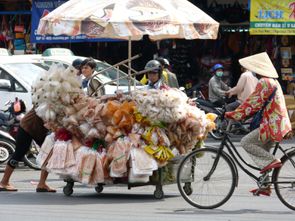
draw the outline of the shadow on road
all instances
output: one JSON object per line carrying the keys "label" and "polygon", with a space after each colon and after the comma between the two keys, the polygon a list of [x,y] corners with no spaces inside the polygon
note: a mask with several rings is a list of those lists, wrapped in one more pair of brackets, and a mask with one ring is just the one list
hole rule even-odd
{"label": "shadow on road", "polygon": [[277,211],[273,209],[271,211],[267,210],[252,209],[248,209],[228,210],[217,209],[209,210],[211,209],[207,210],[195,209],[191,208],[193,209],[183,209],[175,210],[172,212],[159,212],[162,214],[171,214],[173,213],[185,215],[184,214],[190,215],[194,214],[199,215],[227,215],[225,214],[231,215],[250,214],[264,214],[271,215],[269,214],[278,215],[294,214],[295,212],[290,210],[289,212],[283,211]]}
{"label": "shadow on road", "polygon": [[61,193],[45,193],[23,192],[16,192],[12,193],[2,192],[0,194],[1,198],[0,203],[0,208],[2,204],[3,205],[68,205],[91,204],[114,204],[114,200],[118,204],[131,203],[142,204],[158,202],[164,201],[166,198],[180,197],[176,195],[165,195],[164,199],[160,200],[154,198],[153,194],[134,194],[112,193],[103,193],[99,194],[93,193],[75,193],[71,196],[66,196]]}

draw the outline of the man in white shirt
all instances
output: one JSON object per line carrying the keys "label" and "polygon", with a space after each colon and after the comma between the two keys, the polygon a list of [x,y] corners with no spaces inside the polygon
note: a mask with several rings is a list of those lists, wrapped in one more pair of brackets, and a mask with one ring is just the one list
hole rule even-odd
{"label": "man in white shirt", "polygon": [[227,111],[232,111],[236,109],[240,104],[244,102],[255,89],[257,84],[258,80],[255,75],[251,72],[247,70],[242,67],[241,69],[243,73],[241,75],[236,86],[227,91],[226,94],[229,98],[233,96],[233,95],[237,95],[237,100],[231,103],[226,106]]}

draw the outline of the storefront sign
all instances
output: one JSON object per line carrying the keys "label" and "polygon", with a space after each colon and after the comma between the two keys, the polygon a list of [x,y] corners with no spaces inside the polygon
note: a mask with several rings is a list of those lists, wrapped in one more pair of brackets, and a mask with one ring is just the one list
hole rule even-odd
{"label": "storefront sign", "polygon": [[85,35],[69,36],[62,35],[58,36],[50,35],[43,36],[41,35],[37,35],[37,30],[39,22],[40,19],[59,6],[67,1],[68,0],[33,0],[32,5],[32,19],[31,34],[30,39],[32,43],[55,43],[84,42],[88,42],[109,41],[115,41],[111,39],[103,39],[89,38]]}
{"label": "storefront sign", "polygon": [[250,11],[250,34],[255,35],[295,35],[295,0],[251,0]]}

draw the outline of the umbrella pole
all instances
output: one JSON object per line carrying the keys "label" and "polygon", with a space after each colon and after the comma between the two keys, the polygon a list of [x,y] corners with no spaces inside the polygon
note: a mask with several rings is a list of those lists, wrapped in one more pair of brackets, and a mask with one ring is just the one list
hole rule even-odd
{"label": "umbrella pole", "polygon": [[129,36],[128,41],[128,90],[129,94],[131,90],[130,84],[131,86],[131,49],[132,51],[131,45],[132,47],[131,42],[132,44],[131,40],[131,36]]}

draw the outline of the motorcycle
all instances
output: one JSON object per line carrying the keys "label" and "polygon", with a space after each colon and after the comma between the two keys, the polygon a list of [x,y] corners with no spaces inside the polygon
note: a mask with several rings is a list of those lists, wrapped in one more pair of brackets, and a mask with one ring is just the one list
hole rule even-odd
{"label": "motorcycle", "polygon": [[[0,160],[0,164],[8,163],[7,162],[13,153],[15,149],[16,143],[16,141],[15,141],[20,122],[21,119],[23,118],[24,114],[22,113],[16,116],[13,114],[11,108],[8,108],[6,111],[2,112],[2,116],[6,115],[5,118],[3,116],[2,121],[0,127]],[[39,170],[41,168],[37,165],[36,160],[36,158],[39,152],[40,148],[35,142],[36,141],[32,141],[29,152],[24,156],[23,160],[24,164],[28,166],[33,169]],[[10,100],[9,102],[6,102],[6,106],[11,104]]]}
{"label": "motorcycle", "polygon": [[[15,142],[13,142],[14,139],[7,133],[0,130],[0,165],[6,165],[6,164],[14,152],[15,150]],[[0,170],[1,172],[5,169],[2,167],[0,167]]]}
{"label": "motorcycle", "polygon": [[[8,133],[4,131],[0,130],[0,164],[6,164],[11,157],[15,150],[16,142],[15,144],[15,139]],[[30,149],[23,159],[24,164],[28,166],[33,169],[38,170],[40,169],[36,162],[36,158],[38,154],[40,149],[38,145],[33,142],[31,143]]]}
{"label": "motorcycle", "polygon": [[[218,107],[214,105],[209,101],[205,99],[205,98],[200,91],[199,91],[194,94],[195,97],[192,100],[195,102],[197,107],[202,110],[206,113],[213,113],[217,115],[217,117],[215,121],[216,127],[213,131],[209,132],[210,136],[213,138],[217,140],[221,140],[223,136],[222,129],[226,128],[228,125],[228,120],[224,118],[222,119],[223,114],[226,110],[225,109],[225,105]],[[228,131],[232,134],[241,135],[242,135],[246,134],[250,132],[249,125],[250,127],[250,120],[245,120],[247,121],[233,123],[229,129]]]}

